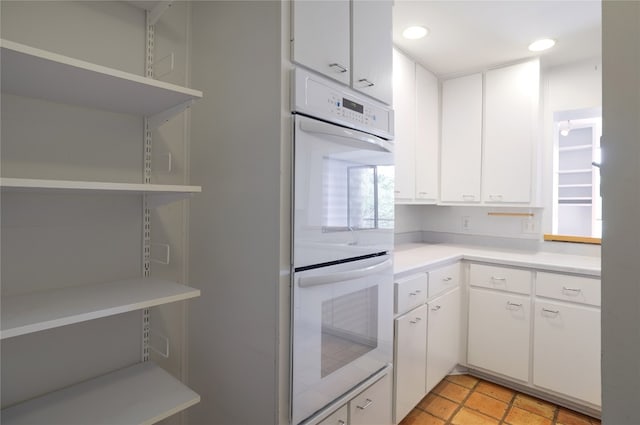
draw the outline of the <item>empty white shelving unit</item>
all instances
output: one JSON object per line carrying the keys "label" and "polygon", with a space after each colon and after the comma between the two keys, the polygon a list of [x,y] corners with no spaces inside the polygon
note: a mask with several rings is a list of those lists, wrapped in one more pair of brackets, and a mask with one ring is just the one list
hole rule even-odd
{"label": "empty white shelving unit", "polygon": [[[98,2],[86,4],[55,2],[2,2],[1,58],[2,118],[2,284],[0,331],[2,350],[2,424],[152,424],[198,403],[201,398],[180,381],[181,371],[163,358],[170,358],[172,315],[159,315],[159,333],[153,329],[150,308],[198,297],[201,291],[183,284],[187,273],[172,258],[184,256],[179,246],[172,246],[172,241],[184,239],[184,224],[164,218],[184,212],[183,200],[202,190],[199,186],[181,184],[189,170],[183,158],[176,160],[172,143],[159,129],[168,120],[181,126],[182,112],[203,95],[200,91],[153,79],[154,33],[159,9],[144,11],[122,2]],[[157,172],[150,140],[158,133],[162,155],[177,164],[178,173]],[[107,54],[109,49],[97,42],[113,39],[113,52],[120,48],[123,56]],[[59,53],[67,51],[78,52],[79,57],[99,58],[100,64]],[[155,276],[150,271],[154,261],[166,269]],[[162,367],[151,360],[150,350],[158,350]],[[147,54],[139,63],[130,63],[138,50]],[[118,37],[131,39],[131,46],[119,44]],[[157,233],[151,227],[153,217],[159,217]],[[120,68],[139,68],[141,75]],[[102,64],[121,61],[114,69]],[[64,36],[65,30],[75,35],[74,41]],[[169,214],[156,213],[155,209],[169,209]],[[168,2],[157,2],[165,10]],[[80,36],[89,27],[85,40]]]}

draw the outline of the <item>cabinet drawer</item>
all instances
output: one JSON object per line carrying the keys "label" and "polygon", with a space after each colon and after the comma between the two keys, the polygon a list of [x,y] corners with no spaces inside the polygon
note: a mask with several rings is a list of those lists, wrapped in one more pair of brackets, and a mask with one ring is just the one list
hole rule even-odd
{"label": "cabinet drawer", "polygon": [[408,311],[421,304],[426,302],[428,287],[428,277],[427,273],[422,273],[410,276],[406,278],[396,281],[394,287],[394,296],[395,300],[394,307],[395,314],[400,314]]}
{"label": "cabinet drawer", "polygon": [[470,273],[469,284],[473,286],[495,289],[524,294],[531,294],[531,271],[508,268],[476,264],[470,264]]}
{"label": "cabinet drawer", "polygon": [[391,406],[391,398],[392,388],[390,376],[387,374],[349,402],[349,409],[350,425],[387,425],[392,423]]}
{"label": "cabinet drawer", "polygon": [[348,422],[348,406],[349,405],[345,404],[336,411],[329,416],[317,425],[346,425]]}
{"label": "cabinet drawer", "polygon": [[536,282],[536,295],[546,297],[572,302],[600,306],[601,302],[601,283],[600,279],[574,276],[552,273],[538,272]]}
{"label": "cabinet drawer", "polygon": [[447,290],[455,287],[459,285],[460,267],[460,262],[452,265],[433,270],[428,272],[428,297],[431,298]]}

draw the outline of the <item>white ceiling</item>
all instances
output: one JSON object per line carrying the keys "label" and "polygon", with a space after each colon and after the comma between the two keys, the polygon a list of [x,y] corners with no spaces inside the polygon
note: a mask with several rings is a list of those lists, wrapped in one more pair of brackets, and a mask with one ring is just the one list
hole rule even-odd
{"label": "white ceiling", "polygon": [[[468,73],[540,55],[543,68],[601,56],[601,2],[597,0],[575,0],[571,1],[545,0],[460,1],[454,0],[433,1],[429,0],[395,0],[393,22],[393,37],[395,45],[418,62],[439,76]],[[406,40],[401,35],[402,30],[411,25],[420,25],[428,27],[431,34],[420,40]],[[554,38],[557,42],[555,47],[541,54],[530,53],[527,48],[530,43],[538,38]]]}

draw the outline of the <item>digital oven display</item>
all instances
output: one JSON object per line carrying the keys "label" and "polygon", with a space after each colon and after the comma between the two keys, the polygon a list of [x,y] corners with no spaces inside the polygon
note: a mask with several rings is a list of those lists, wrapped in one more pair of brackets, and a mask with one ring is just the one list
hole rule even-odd
{"label": "digital oven display", "polygon": [[343,98],[343,107],[359,113],[362,114],[364,110],[364,109],[363,105],[357,103],[345,98]]}

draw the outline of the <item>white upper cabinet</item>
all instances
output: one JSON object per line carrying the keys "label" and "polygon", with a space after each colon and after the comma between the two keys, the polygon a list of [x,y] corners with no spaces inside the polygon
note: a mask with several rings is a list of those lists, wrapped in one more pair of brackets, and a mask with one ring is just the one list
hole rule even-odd
{"label": "white upper cabinet", "polygon": [[482,155],[482,74],[475,74],[467,76],[444,81],[442,91],[442,133],[441,156],[441,192],[440,196],[442,202],[460,202],[469,203],[480,202],[481,167]]}
{"label": "white upper cabinet", "polygon": [[354,88],[364,94],[387,104],[392,104],[392,0],[363,1],[335,0],[294,0],[292,4],[292,60],[297,63]]}
{"label": "white upper cabinet", "polygon": [[538,60],[527,62],[486,72],[485,89],[485,130],[483,172],[483,201],[487,203],[530,203],[532,199],[532,187],[533,151],[538,133],[538,109],[540,65]]}
{"label": "white upper cabinet", "polygon": [[395,196],[396,200],[413,200],[415,191],[415,148],[416,126],[415,66],[414,62],[399,52],[393,49],[393,106],[395,114]]}
{"label": "white upper cabinet", "polygon": [[293,46],[292,51],[293,61],[298,63],[345,84],[350,84],[350,0],[333,0],[331,1],[292,1]]}
{"label": "white upper cabinet", "polygon": [[392,104],[392,1],[380,0],[378,1],[354,1],[352,7],[352,85],[354,89],[377,99],[387,104]]}
{"label": "white upper cabinet", "polygon": [[415,123],[416,127],[415,152],[415,201],[435,203],[438,199],[439,155],[439,83],[436,77],[420,65],[416,65],[416,114]]}

